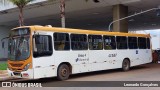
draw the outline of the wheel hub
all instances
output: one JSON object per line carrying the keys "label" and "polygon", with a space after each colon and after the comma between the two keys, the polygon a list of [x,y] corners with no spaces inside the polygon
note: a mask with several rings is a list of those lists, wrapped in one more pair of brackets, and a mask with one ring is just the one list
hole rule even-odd
{"label": "wheel hub", "polygon": [[63,68],[61,72],[61,74],[64,78],[67,74],[67,69],[65,68]]}
{"label": "wheel hub", "polygon": [[128,68],[129,66],[127,62],[124,62],[124,68]]}

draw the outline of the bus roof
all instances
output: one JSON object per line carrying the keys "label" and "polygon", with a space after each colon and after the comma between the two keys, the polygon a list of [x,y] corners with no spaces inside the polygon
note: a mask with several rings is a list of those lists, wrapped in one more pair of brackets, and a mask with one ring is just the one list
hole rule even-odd
{"label": "bus roof", "polygon": [[85,34],[100,35],[108,35],[123,36],[129,36],[144,37],[150,37],[150,34],[139,34],[129,33],[115,32],[101,31],[90,30],[78,29],[64,28],[51,27],[43,26],[36,25],[32,26],[23,26],[15,28],[12,29],[12,30],[20,28],[31,28],[32,33],[34,31],[43,31],[58,32],[68,33],[81,34]]}

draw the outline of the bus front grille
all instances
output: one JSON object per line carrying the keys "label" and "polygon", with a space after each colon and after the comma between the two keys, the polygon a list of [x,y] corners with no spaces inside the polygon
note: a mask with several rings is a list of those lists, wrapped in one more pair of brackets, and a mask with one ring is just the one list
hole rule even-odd
{"label": "bus front grille", "polygon": [[9,64],[13,67],[20,67],[24,64]]}

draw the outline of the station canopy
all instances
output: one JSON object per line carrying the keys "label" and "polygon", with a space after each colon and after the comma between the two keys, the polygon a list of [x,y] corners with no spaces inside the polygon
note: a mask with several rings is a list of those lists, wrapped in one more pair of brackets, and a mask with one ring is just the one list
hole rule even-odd
{"label": "station canopy", "polygon": [[[111,22],[113,17],[112,10],[113,5],[120,4],[124,4],[122,5],[128,6],[128,15],[130,15],[149,9],[158,7],[160,5],[159,0],[101,0],[97,3],[93,2],[92,0],[88,0],[88,3],[84,0],[66,0],[66,27],[71,28],[89,29],[102,30],[108,30],[108,26],[110,22]],[[51,25],[55,27],[61,27],[59,1],[55,0],[56,1],[52,2],[45,1],[33,4],[28,5],[24,10],[24,13],[25,25]],[[128,20],[129,26],[129,30],[140,30],[159,29],[160,27],[160,17],[157,12],[157,11],[154,10],[134,17],[129,18]],[[0,12],[0,26],[7,26],[14,27],[18,26],[18,8],[10,8],[12,9],[8,9],[1,11]]]}

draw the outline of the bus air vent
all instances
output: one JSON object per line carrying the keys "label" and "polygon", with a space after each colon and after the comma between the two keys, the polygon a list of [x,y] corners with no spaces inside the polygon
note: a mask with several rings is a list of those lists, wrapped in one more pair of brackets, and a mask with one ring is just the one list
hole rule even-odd
{"label": "bus air vent", "polygon": [[12,67],[20,67],[24,64],[11,64]]}

